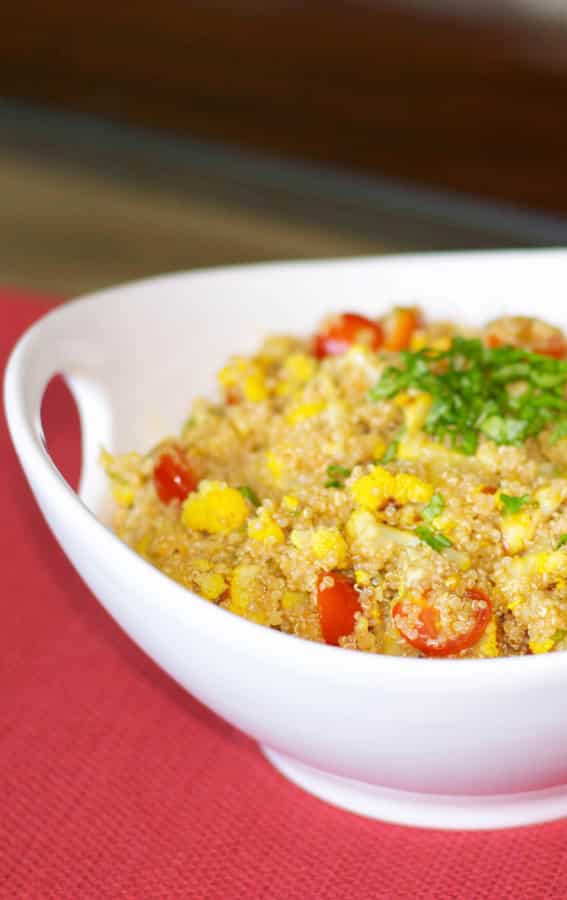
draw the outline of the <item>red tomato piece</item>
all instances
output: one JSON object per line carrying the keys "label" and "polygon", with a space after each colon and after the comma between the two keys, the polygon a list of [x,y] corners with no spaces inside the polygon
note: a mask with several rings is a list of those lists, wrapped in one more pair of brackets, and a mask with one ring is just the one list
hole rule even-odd
{"label": "red tomato piece", "polygon": [[567,355],[567,344],[564,338],[559,334],[555,334],[550,337],[548,341],[541,345],[535,347],[535,352],[544,355],[552,357],[559,360],[564,359]]}
{"label": "red tomato piece", "polygon": [[173,447],[161,454],[155,464],[153,473],[154,485],[159,498],[162,502],[167,504],[173,500],[184,501],[189,494],[197,489],[198,479],[192,470],[182,449],[178,447]]}
{"label": "red tomato piece", "polygon": [[[509,345],[527,350],[531,352],[552,357],[559,360],[567,358],[567,339],[560,329],[554,327],[538,319],[527,317],[518,316],[516,317],[504,317],[492,322],[485,339],[488,347],[493,349],[503,346],[505,342]],[[504,332],[505,341],[498,332],[499,328]]]}
{"label": "red tomato piece", "polygon": [[[338,646],[340,637],[347,636],[353,632],[355,623],[355,614],[361,611],[358,595],[352,582],[343,574],[336,572],[322,573],[318,579],[317,600],[322,632],[324,639],[327,644]],[[322,583],[332,578],[333,584],[325,587],[321,587]]]}
{"label": "red tomato piece", "polygon": [[238,405],[242,400],[242,396],[240,392],[236,388],[231,386],[225,390],[225,403],[230,406],[234,405]]}
{"label": "red tomato piece", "polygon": [[492,615],[492,605],[488,596],[481,590],[477,588],[472,588],[466,591],[466,596],[478,604],[474,612],[475,618],[469,631],[454,638],[444,637],[439,634],[439,614],[436,608],[426,603],[421,606],[416,622],[409,623],[407,614],[404,610],[405,601],[398,601],[392,611],[395,624],[403,638],[411,645],[429,657],[445,657],[458,654],[473,647],[480,639],[484,633]]}
{"label": "red tomato piece", "polygon": [[355,313],[343,313],[330,320],[324,330],[314,336],[312,351],[314,356],[320,359],[329,356],[342,355],[355,343],[360,343],[376,350],[381,347],[383,338],[382,326],[378,323]]}
{"label": "red tomato piece", "polygon": [[393,310],[384,320],[384,349],[395,352],[408,349],[410,345],[411,339],[415,331],[422,326],[422,317],[419,309],[411,307],[400,307]]}
{"label": "red tomato piece", "polygon": [[[567,343],[563,337],[558,334],[554,334],[548,340],[543,343],[525,347],[532,352],[552,357],[559,360],[567,358]],[[496,335],[489,335],[487,338],[487,344],[489,348],[494,349],[503,345],[503,341]]]}

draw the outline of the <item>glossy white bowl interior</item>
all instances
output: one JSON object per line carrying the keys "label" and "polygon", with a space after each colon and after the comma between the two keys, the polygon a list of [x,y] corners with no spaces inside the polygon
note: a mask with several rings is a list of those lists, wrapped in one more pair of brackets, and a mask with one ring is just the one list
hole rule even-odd
{"label": "glossy white bowl interior", "polygon": [[[75,567],[115,620],[166,671],[207,706],[260,742],[270,759],[292,780],[333,803],[374,817],[411,824],[452,828],[502,827],[567,816],[567,654],[477,661],[418,660],[373,656],[310,643],[246,622],[185,591],[121,544],[104,524],[109,517],[107,486],[96,460],[101,444],[114,451],[143,450],[181,426],[194,396],[213,392],[216,371],[230,353],[252,351],[266,334],[282,331],[307,334],[330,311],[352,310],[375,315],[394,305],[420,303],[430,315],[477,323],[504,313],[538,314],[566,327],[567,252],[560,251],[429,255],[227,268],[157,278],[105,291],[56,309],[27,332],[13,352],[5,377],[5,402],[10,431],[27,478],[48,523]],[[83,466],[79,500],[58,473],[44,450],[38,411],[45,386],[55,373],[64,373],[78,402],[83,430]]]}

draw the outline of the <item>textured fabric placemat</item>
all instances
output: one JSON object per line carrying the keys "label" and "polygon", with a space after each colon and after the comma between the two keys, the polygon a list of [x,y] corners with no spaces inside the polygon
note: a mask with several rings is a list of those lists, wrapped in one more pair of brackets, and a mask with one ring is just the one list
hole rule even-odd
{"label": "textured fabric placemat", "polygon": [[[385,900],[507,898],[567,898],[567,821],[505,832],[447,833],[398,827],[367,820],[333,808],[302,792],[274,771],[251,741],[206,710],[154,666],[113,623],[72,570],[44,524],[22,476],[2,421],[0,425],[0,533],[2,577],[0,600],[0,898],[129,898],[223,900],[242,897],[280,900],[381,898]],[[50,447],[72,482],[77,477],[76,416],[60,384],[52,387],[48,401]],[[42,299],[0,291],[0,351],[3,364],[18,335],[48,307]]]}

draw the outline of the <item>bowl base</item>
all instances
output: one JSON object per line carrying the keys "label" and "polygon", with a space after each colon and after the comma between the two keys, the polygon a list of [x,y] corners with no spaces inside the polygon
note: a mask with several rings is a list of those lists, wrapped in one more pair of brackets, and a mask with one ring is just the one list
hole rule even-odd
{"label": "bowl base", "polygon": [[305,765],[266,746],[262,746],[262,750],[271,763],[286,777],[305,790],[335,806],[370,818],[408,826],[454,830],[485,830],[523,826],[555,820],[567,816],[567,784],[543,790],[510,794],[475,796],[428,794],[392,789],[338,776]]}

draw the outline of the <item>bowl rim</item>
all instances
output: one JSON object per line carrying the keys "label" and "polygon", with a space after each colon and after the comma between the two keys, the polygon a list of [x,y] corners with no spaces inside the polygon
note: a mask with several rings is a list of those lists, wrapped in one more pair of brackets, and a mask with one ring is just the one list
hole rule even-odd
{"label": "bowl rim", "polygon": [[521,656],[505,656],[493,658],[427,658],[401,657],[355,651],[311,641],[254,623],[220,607],[177,583],[147,561],[126,544],[82,502],[80,495],[72,489],[25,423],[18,387],[27,349],[39,338],[47,323],[65,316],[78,307],[95,304],[127,289],[162,287],[171,281],[224,272],[234,274],[263,270],[330,264],[360,262],[376,263],[402,258],[408,262],[426,257],[437,260],[505,256],[567,257],[567,252],[559,248],[541,249],[523,250],[460,251],[351,257],[343,259],[286,261],[204,268],[182,272],[173,272],[132,281],[82,295],[48,311],[24,331],[10,353],[4,374],[4,404],[9,432],[19,461],[26,455],[34,469],[47,479],[56,496],[56,501],[68,515],[90,533],[108,559],[118,556],[136,574],[136,580],[154,585],[155,605],[166,603],[174,615],[188,615],[200,619],[204,626],[220,634],[221,640],[241,640],[253,654],[267,656],[287,665],[300,664],[303,670],[325,673],[343,683],[349,678],[395,679],[397,685],[428,691],[433,684],[445,692],[481,689],[490,684],[496,689],[506,684],[517,689],[520,684],[554,680],[560,675],[567,679],[567,651]]}

